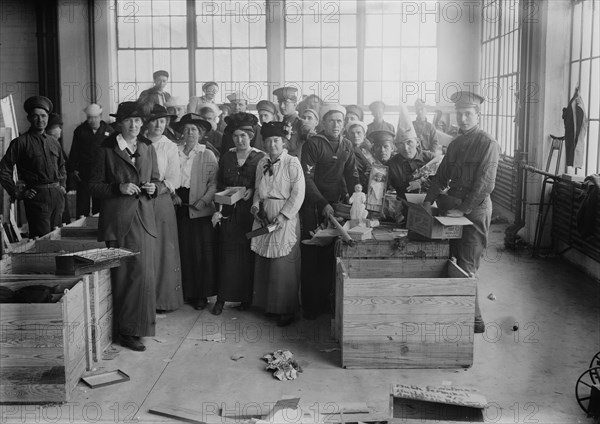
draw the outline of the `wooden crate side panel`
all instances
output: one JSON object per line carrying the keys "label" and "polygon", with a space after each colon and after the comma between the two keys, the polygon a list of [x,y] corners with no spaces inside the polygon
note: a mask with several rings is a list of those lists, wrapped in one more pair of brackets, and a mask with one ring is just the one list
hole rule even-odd
{"label": "wooden crate side panel", "polygon": [[380,258],[384,259],[403,258],[408,258],[412,259],[417,258],[449,258],[449,241],[416,242],[410,241],[406,243],[390,241],[382,241],[370,240],[357,243],[351,246],[346,244],[341,241],[337,241],[336,251],[338,256],[346,259],[361,258]]}
{"label": "wooden crate side panel", "polygon": [[99,347],[100,345],[99,356],[101,360],[102,352],[105,350],[112,344],[113,326],[113,311],[112,306],[100,319],[97,328],[98,333],[99,337]]}
{"label": "wooden crate side panel", "polygon": [[27,275],[27,279],[20,278],[16,280],[11,279],[9,275],[8,278],[3,278],[6,276],[2,276],[2,281],[0,282],[0,286],[7,287],[14,291],[27,286],[34,285],[42,285],[50,287],[54,287],[58,286],[57,291],[63,292],[64,290],[73,288],[81,279],[81,277],[77,277],[47,278],[42,278],[38,279],[37,277],[30,274],[24,274]]}
{"label": "wooden crate side panel", "polygon": [[35,251],[49,253],[57,252],[70,253],[99,248],[105,248],[106,244],[103,242],[99,242],[94,240],[80,239],[60,239],[56,240],[37,240],[34,247]]}
{"label": "wooden crate side panel", "polygon": [[445,296],[474,296],[476,289],[476,280],[467,278],[463,279],[457,278],[382,278],[378,279],[372,278],[363,278],[359,279],[349,278],[345,278],[344,283],[345,297],[361,297],[365,296],[380,297],[391,297],[400,295],[407,296],[428,296],[432,295]]}
{"label": "wooden crate side panel", "polygon": [[336,295],[335,300],[335,312],[332,331],[333,338],[336,342],[342,340],[343,307],[344,293],[344,275],[343,266],[340,258],[336,258],[336,284],[335,291]]}
{"label": "wooden crate side panel", "polygon": [[438,278],[446,276],[447,259],[442,258],[440,259],[429,259],[425,260],[411,259],[390,260],[380,259],[360,259],[348,260],[345,264],[349,278],[369,278],[373,279],[380,278]]}
{"label": "wooden crate side panel", "polygon": [[84,369],[85,367],[85,360],[87,352],[86,341],[87,324],[85,310],[85,293],[87,289],[87,284],[82,280],[67,293],[63,299],[63,316],[65,317],[64,336],[66,341],[64,352],[65,370],[67,377],[75,372],[82,360],[84,361]]}
{"label": "wooden crate side panel", "polygon": [[475,296],[361,296],[349,297],[347,296],[343,301],[344,322],[358,315],[355,319],[369,319],[363,316],[377,314],[409,318],[413,315],[421,315],[434,317],[445,314],[452,315],[457,315],[466,314],[474,311]]}
{"label": "wooden crate side panel", "polygon": [[11,272],[16,274],[25,273],[29,273],[54,274],[56,269],[55,260],[56,253],[21,253],[12,255],[12,261]]}
{"label": "wooden crate side panel", "polygon": [[447,272],[448,277],[453,278],[469,278],[469,274],[461,268],[453,261],[448,261]]}
{"label": "wooden crate side panel", "polygon": [[371,316],[349,316],[345,319],[343,328],[345,339],[350,340],[354,337],[385,336],[391,339],[402,339],[414,336],[421,337],[425,340],[447,339],[457,340],[468,336],[472,337],[474,322],[474,308],[468,313],[446,313],[433,315],[424,313],[408,314],[375,314]]}
{"label": "wooden crate side panel", "polygon": [[351,368],[446,368],[469,367],[473,362],[473,342],[458,342],[444,341],[437,343],[424,343],[419,339],[402,341],[390,340],[385,336],[381,336],[378,341],[371,337],[367,340],[354,339],[343,343],[342,362],[344,367]]}
{"label": "wooden crate side panel", "polygon": [[60,403],[68,401],[65,388],[65,384],[50,384],[28,383],[21,383],[17,382],[13,383],[2,381],[0,384],[0,404],[29,404]]}

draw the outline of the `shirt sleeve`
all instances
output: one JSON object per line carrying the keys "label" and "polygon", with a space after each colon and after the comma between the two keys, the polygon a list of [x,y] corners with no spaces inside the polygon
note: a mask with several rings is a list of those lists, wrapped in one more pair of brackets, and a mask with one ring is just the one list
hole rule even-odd
{"label": "shirt sleeve", "polygon": [[350,154],[344,166],[344,175],[348,192],[354,192],[354,187],[359,184],[359,180],[358,173],[356,165],[356,158],[353,150],[350,150]]}
{"label": "shirt sleeve", "polygon": [[309,202],[317,205],[320,211],[328,204],[328,202],[319,191],[314,180],[315,168],[320,156],[318,145],[310,139],[304,146],[301,158],[301,163],[305,181],[305,197]]}
{"label": "shirt sleeve", "polygon": [[294,157],[290,163],[289,167],[286,171],[288,174],[289,182],[291,186],[291,190],[290,195],[280,212],[283,215],[287,218],[290,219],[297,215],[303,203],[305,196],[305,180],[301,165],[297,158]]}
{"label": "shirt sleeve", "polygon": [[0,183],[9,194],[9,195],[14,197],[16,189],[16,186],[13,179],[13,172],[14,166],[18,159],[20,150],[20,146],[18,142],[18,139],[14,139],[10,144],[4,156],[0,162]]}
{"label": "shirt sleeve", "polygon": [[201,198],[205,205],[209,205],[210,203],[214,201],[214,197],[217,191],[217,181],[218,177],[217,176],[221,171],[221,167],[220,167],[215,155],[210,150],[205,150],[204,154],[207,157],[205,167],[206,165],[207,179],[207,189],[205,195]]}
{"label": "shirt sleeve", "polygon": [[448,184],[449,178],[448,159],[452,154],[451,150],[451,146],[449,146],[447,153],[442,160],[436,172],[435,176],[431,179],[431,184],[424,201],[425,202],[433,203],[439,196]]}
{"label": "shirt sleeve", "polygon": [[499,148],[497,142],[489,141],[484,149],[481,160],[474,171],[472,188],[466,195],[458,209],[467,214],[469,213],[487,197],[493,190],[495,186],[495,182],[499,158]]}

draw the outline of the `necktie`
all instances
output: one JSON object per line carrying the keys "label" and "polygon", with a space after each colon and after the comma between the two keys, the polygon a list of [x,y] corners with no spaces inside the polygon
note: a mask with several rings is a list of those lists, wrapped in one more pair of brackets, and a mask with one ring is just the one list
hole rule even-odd
{"label": "necktie", "polygon": [[277,160],[273,161],[272,162],[269,158],[263,168],[264,169],[263,174],[266,175],[267,173],[268,172],[270,176],[273,176],[273,168],[274,164],[280,161],[279,157]]}
{"label": "necktie", "polygon": [[130,158],[133,163],[135,164],[136,160],[136,158],[140,156],[136,149],[136,152],[132,152],[127,146],[126,151]]}

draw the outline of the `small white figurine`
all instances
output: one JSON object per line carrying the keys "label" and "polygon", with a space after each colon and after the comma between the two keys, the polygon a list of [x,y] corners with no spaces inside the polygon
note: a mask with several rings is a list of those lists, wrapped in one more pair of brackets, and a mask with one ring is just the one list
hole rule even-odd
{"label": "small white figurine", "polygon": [[362,185],[358,184],[355,187],[355,191],[349,200],[351,205],[350,214],[351,219],[354,220],[366,219],[368,214],[366,207],[366,195],[362,191]]}

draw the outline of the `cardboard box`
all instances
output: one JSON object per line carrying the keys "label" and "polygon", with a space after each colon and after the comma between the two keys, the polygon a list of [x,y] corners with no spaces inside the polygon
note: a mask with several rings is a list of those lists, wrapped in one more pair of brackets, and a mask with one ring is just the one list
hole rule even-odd
{"label": "cardboard box", "polygon": [[348,233],[352,239],[356,241],[360,241],[367,240],[372,238],[372,228],[369,228],[361,226],[357,226],[348,230]]}
{"label": "cardboard box", "polygon": [[432,207],[432,216],[419,204],[409,203],[409,208],[407,220],[407,229],[430,239],[458,239],[462,238],[463,225],[472,225],[472,222],[465,217],[444,217],[438,216],[438,208]]}
{"label": "cardboard box", "polygon": [[245,193],[246,189],[245,187],[230,187],[225,190],[216,193],[214,201],[216,203],[227,205],[232,205],[242,199]]}

